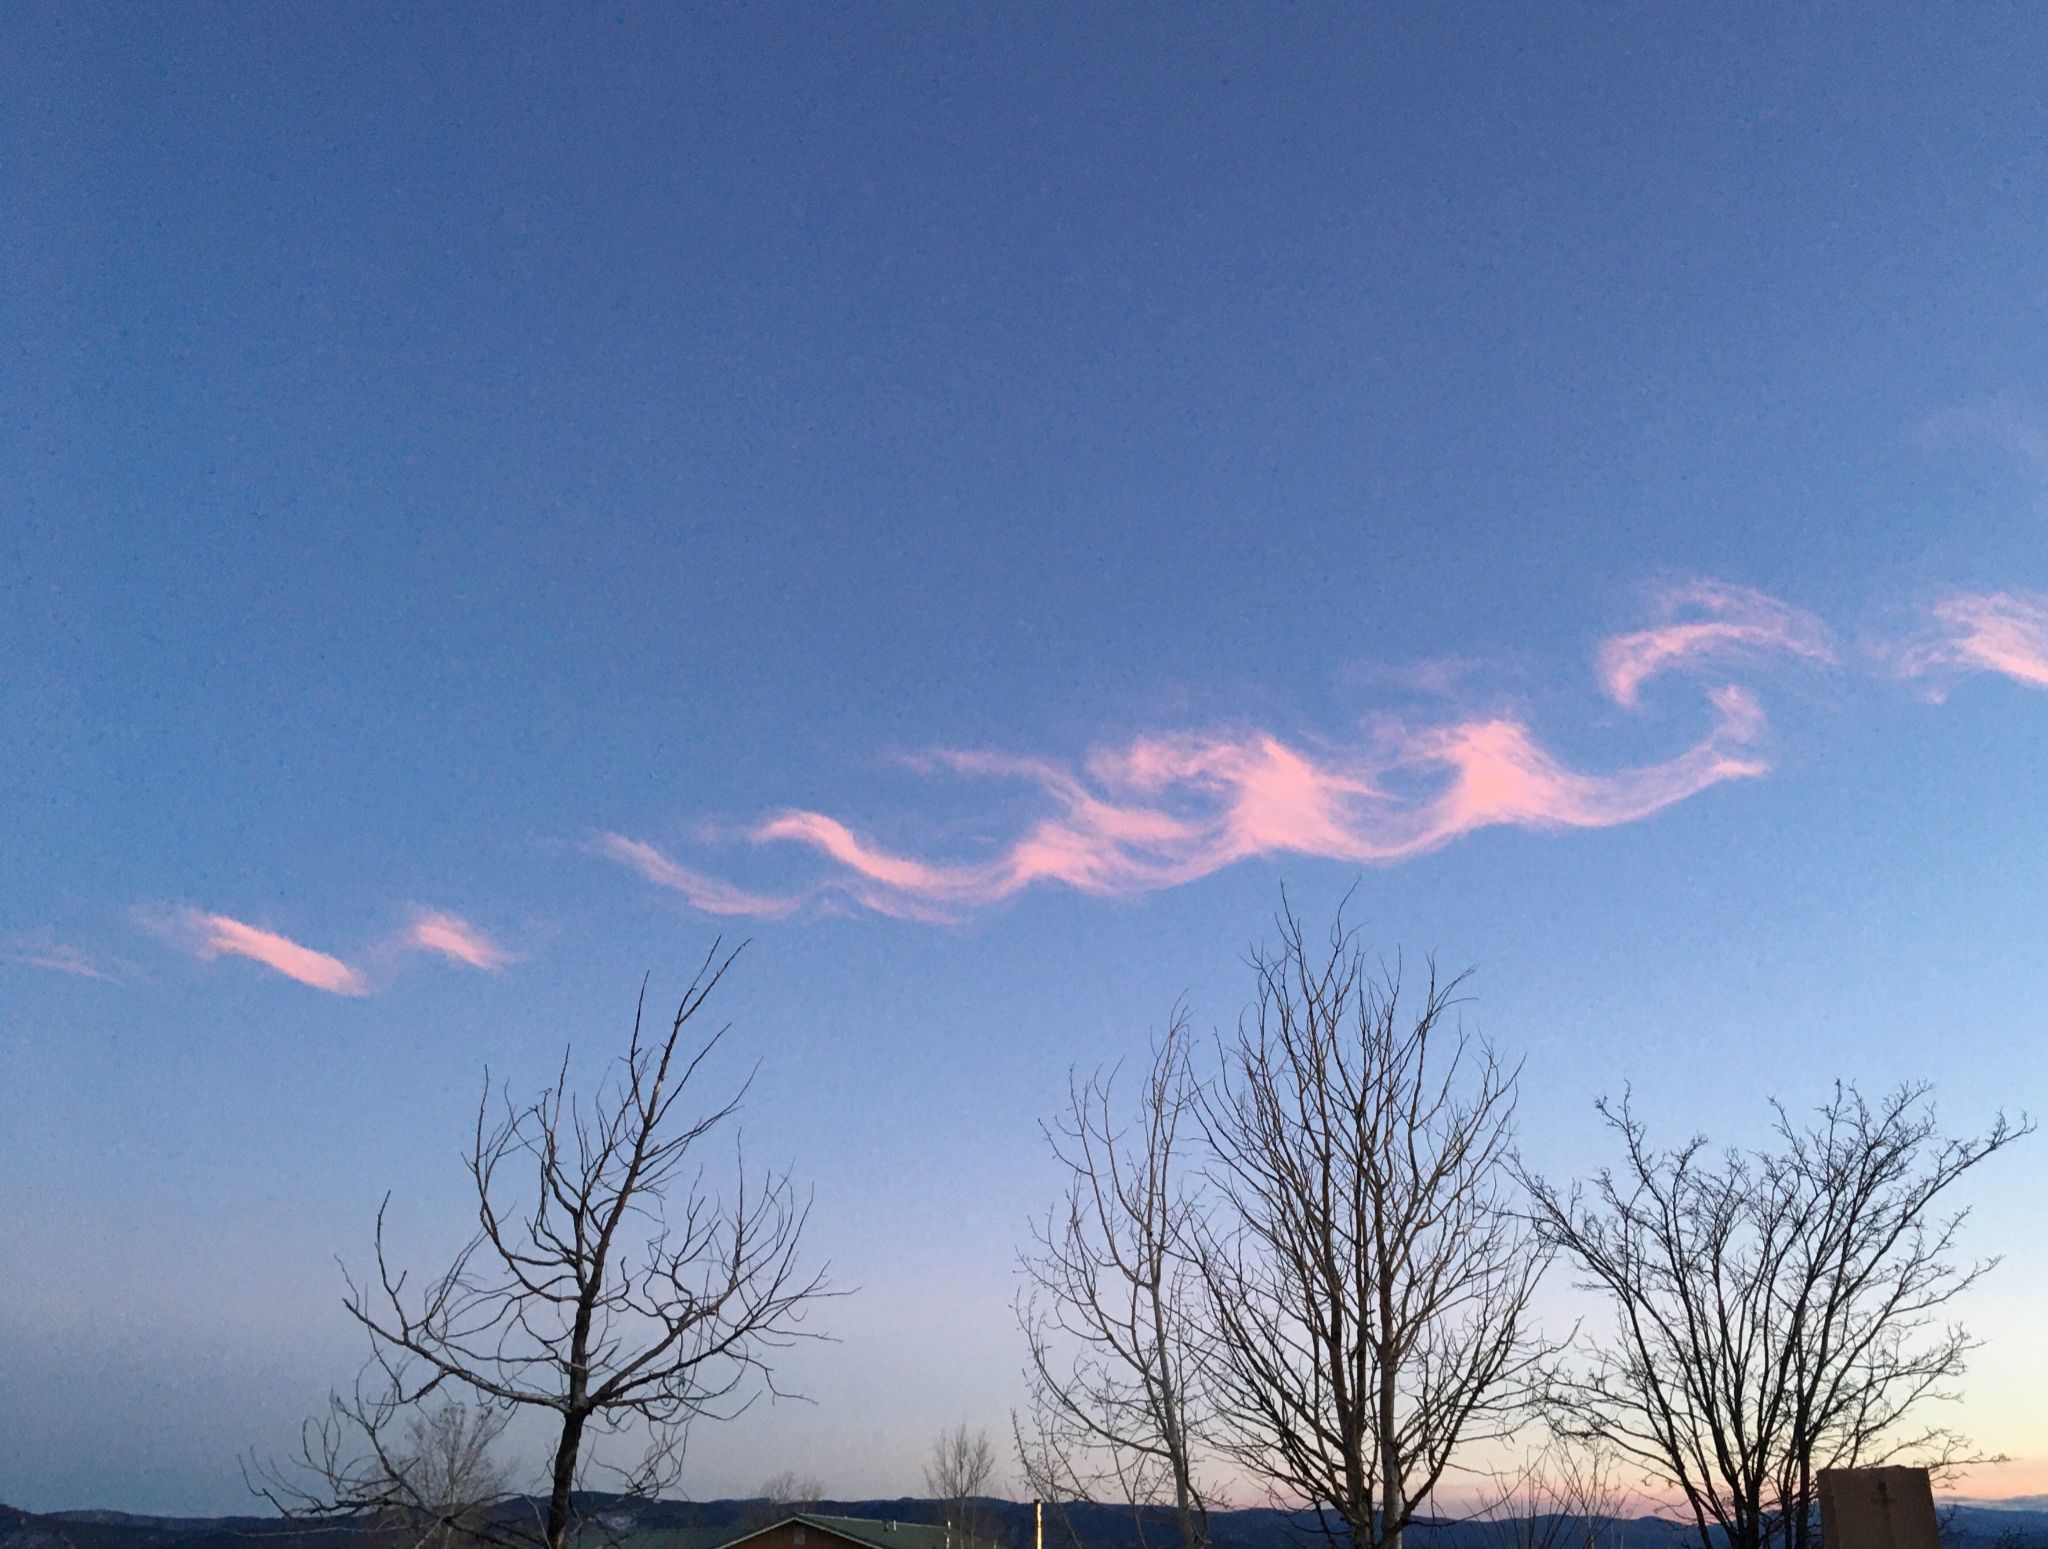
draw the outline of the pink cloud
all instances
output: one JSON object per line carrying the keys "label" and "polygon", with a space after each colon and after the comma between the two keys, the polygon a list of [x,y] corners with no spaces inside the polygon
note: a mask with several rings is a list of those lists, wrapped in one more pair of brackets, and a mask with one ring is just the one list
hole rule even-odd
{"label": "pink cloud", "polygon": [[[772,814],[744,833],[750,843],[800,846],[824,863],[820,880],[793,894],[759,895],[682,865],[649,844],[617,834],[603,835],[596,849],[711,913],[781,917],[810,904],[843,905],[919,920],[954,920],[1038,885],[1056,886],[1095,896],[1130,896],[1182,885],[1246,859],[1293,855],[1368,865],[1398,864],[1488,827],[1544,831],[1603,828],[1635,822],[1723,782],[1762,776],[1764,719],[1757,702],[1741,688],[1723,685],[1708,692],[1715,718],[1704,736],[1672,757],[1620,770],[1589,770],[1568,764],[1512,713],[1459,718],[1432,725],[1388,724],[1361,746],[1293,742],[1266,729],[1146,734],[1102,746],[1078,763],[959,749],[929,752],[906,761],[922,775],[1017,782],[1034,792],[1042,809],[990,851],[970,858],[933,855],[893,846],[845,815],[802,807]],[[1598,651],[1598,679],[1613,700],[1634,707],[1644,683],[1663,673],[1771,653],[1831,664],[1837,659],[1833,636],[1818,619],[1756,590],[1701,579],[1660,593],[1653,627],[1610,638]]]}
{"label": "pink cloud", "polygon": [[[1047,760],[967,752],[931,754],[928,766],[973,777],[1018,779],[1036,787],[1051,808],[993,855],[973,862],[930,859],[893,850],[831,814],[801,809],[775,815],[750,831],[757,843],[793,843],[816,851],[833,869],[811,894],[842,897],[863,908],[914,919],[953,919],[1042,883],[1098,896],[1125,896],[1181,885],[1248,858],[1298,854],[1375,865],[1408,860],[1482,828],[1504,826],[1536,830],[1605,827],[1635,821],[1716,784],[1766,772],[1752,748],[1763,730],[1760,710],[1742,690],[1715,691],[1716,723],[1703,740],[1672,759],[1610,774],[1571,769],[1539,744],[1527,724],[1512,718],[1472,719],[1417,731],[1394,728],[1364,750],[1316,752],[1263,732],[1144,736],[1096,752],[1079,771]],[[788,913],[806,900],[749,895],[681,867],[647,845],[610,834],[602,850],[716,913]]]}
{"label": "pink cloud", "polygon": [[2034,687],[2048,688],[2048,596],[2023,592],[1957,593],[1935,602],[1930,611],[1935,622],[1927,636],[1897,652],[1897,666],[1905,676],[1920,677],[1947,671],[1983,671],[1997,673]]}
{"label": "pink cloud", "polygon": [[693,907],[709,914],[777,918],[791,913],[806,901],[806,894],[782,899],[751,893],[685,867],[651,845],[614,833],[603,833],[591,844],[594,852],[632,868],[651,883],[681,894]]}
{"label": "pink cloud", "polygon": [[79,948],[59,942],[44,941],[18,944],[4,954],[7,961],[87,979],[111,983],[120,982],[117,974],[101,966]]}
{"label": "pink cloud", "polygon": [[224,954],[246,957],[300,983],[334,994],[357,997],[368,995],[368,986],[358,971],[337,958],[227,916],[191,910],[181,916],[181,923],[195,934],[198,954],[208,959]]}
{"label": "pink cloud", "polygon": [[404,937],[404,944],[411,948],[438,953],[452,960],[480,970],[496,971],[516,960],[480,929],[457,916],[440,911],[422,910],[416,913]]}
{"label": "pink cloud", "polygon": [[1667,589],[1655,599],[1662,621],[1649,628],[1609,638],[1599,649],[1596,668],[1603,687],[1616,702],[1631,709],[1638,704],[1641,685],[1661,673],[1686,665],[1765,653],[1784,653],[1825,664],[1837,660],[1830,630],[1816,617],[1754,589],[1705,580]]}

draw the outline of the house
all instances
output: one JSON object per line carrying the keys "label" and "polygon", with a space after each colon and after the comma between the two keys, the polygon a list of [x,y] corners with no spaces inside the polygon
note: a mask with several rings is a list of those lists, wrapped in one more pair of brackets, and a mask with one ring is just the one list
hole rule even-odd
{"label": "house", "polygon": [[729,1541],[720,1549],[993,1549],[988,1543],[948,1527],[890,1520],[799,1513]]}

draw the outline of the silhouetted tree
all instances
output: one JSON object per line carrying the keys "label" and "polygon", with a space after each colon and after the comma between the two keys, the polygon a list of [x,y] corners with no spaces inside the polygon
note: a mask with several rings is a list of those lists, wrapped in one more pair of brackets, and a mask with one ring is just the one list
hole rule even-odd
{"label": "silhouetted tree", "polygon": [[1021,1259],[1027,1285],[1016,1310],[1027,1341],[1030,1429],[1014,1420],[1019,1456],[1033,1495],[1056,1503],[1111,1497],[1132,1507],[1140,1545],[1145,1541],[1145,1507],[1172,1510],[1181,1549],[1199,1549],[1207,1540],[1207,1504],[1194,1464],[1199,1282],[1188,1256],[1187,1150],[1200,1139],[1192,1114],[1195,1086],[1187,1063],[1187,1015],[1177,1008],[1128,1111],[1119,1105],[1115,1070],[1070,1082],[1068,1108],[1044,1132],[1068,1179],[1064,1197],[1034,1229],[1034,1248]]}
{"label": "silhouetted tree", "polygon": [[796,1468],[786,1468],[766,1479],[757,1490],[758,1507],[744,1516],[742,1525],[747,1531],[770,1526],[795,1514],[815,1511],[824,1493],[822,1482],[813,1475],[801,1473]]}
{"label": "silhouetted tree", "polygon": [[924,1470],[927,1488],[931,1496],[941,1503],[945,1524],[966,1543],[991,1538],[991,1523],[981,1503],[994,1483],[996,1464],[996,1451],[986,1431],[972,1428],[964,1421],[942,1433],[935,1441]]}
{"label": "silhouetted tree", "polygon": [[[284,1487],[278,1470],[267,1470],[264,1494],[297,1514],[338,1515],[361,1509],[362,1458],[382,1455],[393,1422],[448,1391],[503,1410],[545,1413],[554,1429],[538,1536],[549,1549],[566,1549],[575,1531],[574,1496],[592,1466],[604,1467],[623,1496],[648,1498],[676,1479],[688,1426],[698,1418],[725,1418],[775,1383],[770,1357],[798,1337],[809,1305],[828,1293],[823,1271],[802,1269],[798,1252],[810,1205],[785,1172],[754,1177],[740,1158],[729,1197],[702,1193],[703,1147],[733,1116],[748,1087],[690,1117],[677,1110],[726,1028],[690,1046],[683,1038],[733,962],[714,945],[662,1035],[646,1039],[638,1007],[628,1047],[591,1101],[570,1093],[567,1054],[552,1085],[521,1105],[487,1079],[467,1166],[477,1200],[478,1230],[445,1271],[417,1285],[390,1265],[379,1207],[373,1279],[349,1281],[344,1306],[370,1336],[375,1400],[343,1404],[310,1433],[303,1457],[313,1484]],[[631,1432],[642,1449],[637,1463],[593,1458],[592,1440]]]}
{"label": "silhouetted tree", "polygon": [[1281,1496],[1313,1504],[1330,1539],[1373,1549],[1400,1549],[1405,1530],[1462,1445],[1508,1434],[1520,1421],[1544,1347],[1529,1331],[1529,1304],[1547,1257],[1509,1198],[1505,1165],[1512,1141],[1516,1074],[1450,1022],[1458,982],[1429,975],[1418,998],[1408,999],[1398,965],[1376,974],[1340,914],[1325,946],[1311,945],[1294,913],[1282,906],[1279,947],[1254,955],[1258,999],[1225,1052],[1223,1072],[1198,1103],[1219,1210],[1197,1235],[1195,1254],[1206,1291],[1204,1377],[1215,1407],[1217,1447]]}
{"label": "silhouetted tree", "polygon": [[1674,1150],[1657,1150],[1627,1100],[1597,1107],[1621,1145],[1622,1163],[1567,1191],[1529,1177],[1535,1212],[1548,1238],[1577,1264],[1584,1286],[1606,1293],[1616,1314],[1612,1330],[1581,1371],[1560,1375],[1553,1397],[1562,1423],[1616,1449],[1683,1495],[1705,1548],[1803,1549],[1814,1534],[1818,1470],[1908,1461],[1944,1472],[1974,1459],[1954,1431],[1911,1418],[1961,1373],[1973,1342],[1944,1310],[1997,1261],[1954,1262],[1954,1248],[1966,1211],[1936,1214],[1941,1201],[1965,1174],[2033,1128],[2000,1116],[1981,1137],[1943,1138],[1924,1086],[1903,1086],[1876,1103],[1841,1085],[1805,1124],[1776,1104],[1772,1144],[1714,1155],[1699,1135]]}
{"label": "silhouetted tree", "polygon": [[360,1386],[350,1394],[331,1394],[327,1415],[306,1425],[302,1438],[305,1458],[316,1461],[320,1493],[310,1493],[306,1483],[257,1471],[251,1486],[279,1507],[290,1511],[331,1502],[347,1514],[366,1517],[391,1549],[455,1549],[459,1544],[495,1542],[500,1536],[495,1518],[508,1493],[505,1468],[492,1452],[510,1417],[502,1407],[451,1400],[403,1405],[389,1387],[369,1391]]}
{"label": "silhouetted tree", "polygon": [[1604,1445],[1555,1438],[1512,1469],[1495,1475],[1496,1490],[1477,1515],[1490,1529],[1495,1549],[1602,1549],[1618,1540],[1620,1517],[1629,1495],[1617,1478],[1618,1455]]}
{"label": "silhouetted tree", "polygon": [[433,1528],[419,1540],[433,1549],[448,1549],[478,1536],[485,1516],[507,1492],[506,1470],[492,1452],[510,1417],[503,1408],[449,1400],[430,1410],[408,1415],[405,1427],[408,1444],[394,1472],[394,1483],[401,1479],[423,1508],[432,1513]]}

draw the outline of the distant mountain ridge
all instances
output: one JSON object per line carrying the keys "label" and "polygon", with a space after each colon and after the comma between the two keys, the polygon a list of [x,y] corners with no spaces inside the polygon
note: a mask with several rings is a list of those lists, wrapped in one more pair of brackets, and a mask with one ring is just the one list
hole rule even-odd
{"label": "distant mountain ridge", "polygon": [[[33,1514],[0,1504],[0,1549],[254,1549],[252,1541],[290,1539],[290,1549],[363,1549],[365,1526],[348,1522],[312,1523],[261,1516],[179,1518],[92,1508]],[[712,1549],[765,1522],[761,1499],[622,1503],[615,1497],[589,1496],[578,1503],[585,1515],[603,1518],[624,1549]],[[2048,1549],[2048,1497],[2030,1496],[2003,1501],[1948,1502],[1942,1507],[1944,1543],[1991,1549]],[[1172,1539],[1167,1514],[1149,1514],[1142,1542],[1128,1508],[1070,1504],[1046,1512],[1045,1549],[1142,1549],[1163,1549]],[[1215,1549],[1307,1549],[1324,1541],[1311,1515],[1256,1507],[1213,1512],[1210,1532]],[[1609,1520],[1611,1549],[1691,1549],[1698,1541],[1691,1524],[1657,1517]],[[1508,1549],[1499,1529],[1482,1521],[1434,1519],[1417,1522],[1412,1537],[1428,1549]],[[806,1510],[911,1523],[935,1523],[941,1519],[941,1502],[908,1498],[818,1502]],[[1000,1543],[1018,1549],[1032,1546],[1032,1508],[1026,1503],[992,1500],[981,1503]]]}

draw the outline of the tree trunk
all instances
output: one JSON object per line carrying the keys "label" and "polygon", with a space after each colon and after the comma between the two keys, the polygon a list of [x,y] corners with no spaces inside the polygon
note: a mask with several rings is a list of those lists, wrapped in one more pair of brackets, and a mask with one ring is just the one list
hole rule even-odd
{"label": "tree trunk", "polygon": [[568,1549],[572,1491],[582,1432],[586,1416],[573,1412],[564,1416],[562,1433],[553,1465],[551,1491],[546,1528],[546,1549]]}
{"label": "tree trunk", "polygon": [[1163,1271],[1156,1271],[1148,1289],[1153,1333],[1159,1366],[1158,1389],[1162,1437],[1173,1471],[1180,1549],[1201,1549],[1205,1536],[1195,1519],[1193,1483],[1189,1464],[1185,1420],[1174,1385],[1173,1344],[1168,1335],[1167,1319],[1160,1282]]}
{"label": "tree trunk", "polygon": [[[1378,1358],[1377,1435],[1381,1481],[1382,1518],[1378,1541],[1379,1549],[1401,1549],[1408,1506],[1399,1443],[1398,1359],[1392,1342],[1395,1316],[1393,1289],[1383,1266],[1377,1291],[1380,1340],[1376,1348]],[[1380,1264],[1385,1267],[1391,1258],[1383,1239],[1379,1246]]]}
{"label": "tree trunk", "polygon": [[[1377,1542],[1380,1549],[1402,1549],[1407,1503],[1395,1453],[1395,1443],[1390,1439],[1383,1439],[1381,1445],[1381,1512]],[[1384,1432],[1382,1438],[1391,1438],[1391,1432]]]}
{"label": "tree trunk", "polygon": [[1180,1534],[1181,1549],[1202,1549],[1203,1536],[1196,1522],[1190,1495],[1190,1487],[1185,1467],[1176,1459],[1176,1508]]}

